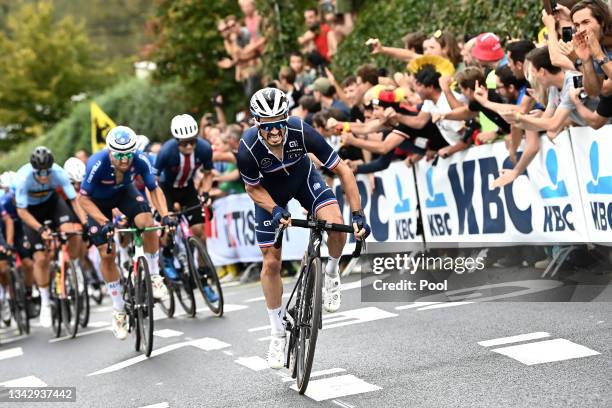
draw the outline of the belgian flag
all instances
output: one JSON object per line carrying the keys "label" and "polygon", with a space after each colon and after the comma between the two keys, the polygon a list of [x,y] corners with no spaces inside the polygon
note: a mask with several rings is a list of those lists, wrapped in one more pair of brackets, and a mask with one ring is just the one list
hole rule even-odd
{"label": "belgian flag", "polygon": [[95,102],[91,102],[90,106],[91,120],[91,135],[92,153],[102,149],[105,147],[105,138],[109,131],[117,125],[112,120]]}

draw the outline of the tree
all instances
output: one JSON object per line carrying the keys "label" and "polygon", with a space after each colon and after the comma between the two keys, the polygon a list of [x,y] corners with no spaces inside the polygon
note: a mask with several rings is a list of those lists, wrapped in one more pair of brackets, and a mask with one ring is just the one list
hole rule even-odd
{"label": "tree", "polygon": [[113,80],[113,73],[107,69],[99,67],[95,62],[96,50],[85,33],[83,24],[76,24],[72,18],[66,17],[56,23],[53,17],[53,7],[51,1],[42,1],[32,5],[24,5],[8,15],[6,21],[7,33],[0,33],[0,127],[6,128],[9,137],[3,141],[5,146],[28,136],[38,135],[69,113],[72,107],[71,97],[82,93],[99,89]]}
{"label": "tree", "polygon": [[217,61],[225,56],[222,39],[217,30],[217,21],[231,14],[240,16],[237,0],[196,1],[190,0],[157,0],[156,16],[148,23],[156,41],[148,49],[151,59],[157,63],[156,79],[160,80],[177,79],[184,85],[196,110],[213,108],[209,99],[219,92],[223,95],[230,112],[246,105],[241,87],[234,81],[233,70],[225,71],[217,67]]}

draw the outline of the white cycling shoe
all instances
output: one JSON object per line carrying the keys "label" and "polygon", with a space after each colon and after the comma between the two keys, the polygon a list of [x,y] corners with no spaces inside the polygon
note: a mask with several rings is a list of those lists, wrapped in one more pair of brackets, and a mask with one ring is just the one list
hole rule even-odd
{"label": "white cycling shoe", "polygon": [[323,305],[326,312],[331,313],[336,312],[340,308],[341,302],[341,287],[340,276],[336,274],[336,277],[331,277],[325,274],[325,279],[323,291]]}
{"label": "white cycling shoe", "polygon": [[162,275],[152,275],[151,278],[153,297],[158,300],[164,298],[168,296],[168,291],[166,287]]}
{"label": "white cycling shoe", "polygon": [[52,316],[51,305],[47,305],[45,306],[41,306],[40,311],[39,322],[41,327],[46,328],[47,328],[51,327],[52,323]]}
{"label": "white cycling shoe", "polygon": [[267,360],[268,366],[272,369],[280,369],[284,367],[285,353],[286,337],[279,337],[273,336],[270,342],[267,356]]}
{"label": "white cycling shoe", "polygon": [[128,323],[127,316],[125,312],[119,312],[113,311],[113,315],[111,323],[113,333],[116,338],[120,340],[125,340],[128,335]]}

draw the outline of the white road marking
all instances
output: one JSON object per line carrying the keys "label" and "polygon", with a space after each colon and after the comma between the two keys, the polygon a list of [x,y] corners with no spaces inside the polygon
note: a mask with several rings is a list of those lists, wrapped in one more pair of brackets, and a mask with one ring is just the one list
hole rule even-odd
{"label": "white road marking", "polygon": [[226,350],[222,352],[225,354],[231,356],[233,356],[233,352],[230,350]]}
{"label": "white road marking", "polygon": [[[260,297],[251,298],[244,301],[244,303],[251,303],[255,302],[264,301],[266,297],[262,296],[258,296]],[[291,293],[284,293],[282,296],[283,299],[289,298],[290,294]]]}
{"label": "white road marking", "polygon": [[[312,372],[311,373],[310,377],[312,378],[333,374],[344,372],[347,370],[340,368],[330,368],[332,369],[328,369]],[[291,376],[287,376],[281,380],[284,382],[289,382],[294,381],[296,380],[290,377]]]}
{"label": "white road marking", "polygon": [[554,339],[537,342],[494,349],[492,351],[512,358],[526,365],[532,365],[565,360],[591,356],[601,354],[598,352],[565,339]]}
{"label": "white road marking", "polygon": [[221,286],[224,288],[232,287],[240,285],[242,283],[238,280],[233,282],[222,283]]}
{"label": "white road marking", "polygon": [[460,306],[474,303],[476,302],[467,301],[463,302],[446,302],[433,305],[427,306],[417,309],[417,311],[429,310],[436,309],[452,307]]}
{"label": "white road marking", "polygon": [[[97,329],[96,329],[84,332],[80,332],[74,337],[80,337],[98,333],[106,331],[112,331],[112,327],[105,327]],[[51,343],[68,340],[73,338],[70,336],[62,336],[64,337],[54,338],[49,340],[48,342]]]}
{"label": "white road marking", "polygon": [[180,336],[185,333],[183,333],[183,332],[170,329],[161,329],[163,330],[158,330],[153,332],[154,335],[160,337],[165,338],[176,337]]}
{"label": "white road marking", "polygon": [[354,408],[356,407],[352,405],[340,400],[333,400],[330,402],[334,403],[334,404],[344,408]]}
{"label": "white road marking", "polygon": [[248,328],[248,332],[250,332],[263,331],[268,330],[272,327],[269,325],[265,325],[267,326],[261,326],[249,329]]}
{"label": "white road marking", "polygon": [[[315,380],[310,382],[306,391],[305,395],[317,402],[341,397],[375,391],[382,389],[381,387],[368,383],[350,374],[341,376]],[[294,385],[290,388],[296,391],[298,386]]]}
{"label": "white road marking", "polygon": [[26,338],[30,336],[27,335],[25,334],[23,335],[22,335],[8,339],[3,339],[0,343],[0,345],[3,345],[21,340]]}
{"label": "white road marking", "polygon": [[152,404],[154,405],[149,405],[141,407],[142,408],[169,408],[169,403],[167,402],[160,402],[162,403]]}
{"label": "white road marking", "polygon": [[0,383],[0,386],[9,387],[46,387],[47,385],[46,383],[37,377],[33,376],[28,376],[15,379]]}
{"label": "white road marking", "polygon": [[8,349],[6,350],[0,351],[0,360],[8,359],[11,358],[21,356],[23,355],[23,350],[20,346],[15,348]]}
{"label": "white road marking", "polygon": [[535,333],[530,333],[513,336],[489,340],[478,342],[479,345],[486,347],[494,346],[525,341],[539,339],[543,338],[550,337],[550,334],[546,332],[533,332]]}
{"label": "white road marking", "polygon": [[339,290],[343,291],[352,290],[352,289],[361,288],[362,284],[361,280],[357,280],[357,281],[352,282],[344,284],[343,282],[341,285],[341,289]]}
{"label": "white road marking", "polygon": [[266,360],[258,356],[253,356],[249,357],[242,357],[234,361],[234,362],[250,369],[254,371],[261,371],[269,368]]}
{"label": "white road marking", "polygon": [[95,321],[93,322],[89,322],[87,326],[88,327],[96,328],[105,327],[110,325],[110,322],[106,321]]}
{"label": "white road marking", "polygon": [[[165,346],[155,350],[151,354],[151,358],[186,346],[192,346],[208,351],[230,346],[230,344],[211,338],[205,338],[181,342]],[[108,367],[89,374],[86,376],[92,376],[114,372],[133,365],[148,359],[145,355],[140,355],[115,364]]]}
{"label": "white road marking", "polygon": [[417,308],[425,306],[430,305],[441,303],[442,302],[416,302],[414,303],[395,307],[395,310],[404,310],[408,309]]}
{"label": "white road marking", "polygon": [[[322,317],[323,321],[323,330],[350,325],[394,317],[398,317],[398,314],[393,313],[374,307],[366,307],[330,314],[326,314]],[[271,339],[271,336],[258,338],[258,341],[266,341]]]}
{"label": "white road marking", "polygon": [[[223,310],[224,312],[225,313],[237,311],[247,309],[248,307],[247,305],[235,304],[224,304]],[[207,307],[204,307],[197,309],[197,312],[203,312],[201,311],[207,312],[205,311],[210,312],[210,309]]]}

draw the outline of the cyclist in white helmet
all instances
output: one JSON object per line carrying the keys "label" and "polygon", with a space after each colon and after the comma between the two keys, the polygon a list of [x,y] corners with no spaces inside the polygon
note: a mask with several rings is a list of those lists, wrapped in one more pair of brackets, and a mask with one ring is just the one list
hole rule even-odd
{"label": "cyclist in white helmet", "polygon": [[[107,254],[107,237],[113,234],[115,226],[113,222],[113,209],[116,208],[127,217],[129,223],[141,228],[154,226],[154,220],[149,206],[142,195],[136,189],[132,180],[134,175],[141,175],[150,194],[152,204],[162,216],[162,225],[176,226],[176,220],[169,218],[165,198],[158,186],[153,169],[145,154],[136,151],[136,135],[132,129],[124,126],[119,126],[112,129],[106,137],[106,147],[89,158],[84,179],[81,185],[79,200],[88,215],[88,228],[91,242],[98,247],[101,260],[101,269],[113,302],[113,312],[112,327],[115,337],[122,340],[127,337],[128,324],[118,270],[115,261],[115,250]],[[155,231],[143,233],[145,254],[150,268],[153,296],[158,299],[167,296],[167,290],[159,273],[158,258],[159,241]]]}
{"label": "cyclist in white helmet", "polygon": [[[290,214],[286,209],[288,201],[294,197],[314,217],[334,223],[344,223],[340,209],[332,190],[328,187],[307,154],[313,153],[324,167],[338,175],[352,212],[352,218],[356,239],[365,239],[370,230],[362,210],[360,197],[355,179],[352,172],[320,134],[298,117],[288,117],[288,102],[285,94],[276,88],[265,88],[256,92],[250,100],[250,109],[256,124],[242,135],[237,157],[239,170],[249,195],[255,203],[256,236],[263,255],[263,265],[261,273],[261,281],[271,326],[272,338],[269,347],[267,360],[270,367],[277,369],[284,365],[285,333],[282,304],[283,283],[280,276],[281,262],[281,249],[274,248],[274,233],[279,224],[290,224]],[[338,264],[346,239],[345,233],[329,232],[327,244],[330,255],[326,266],[325,281],[323,297],[325,310],[335,312],[340,307],[341,297]]]}

